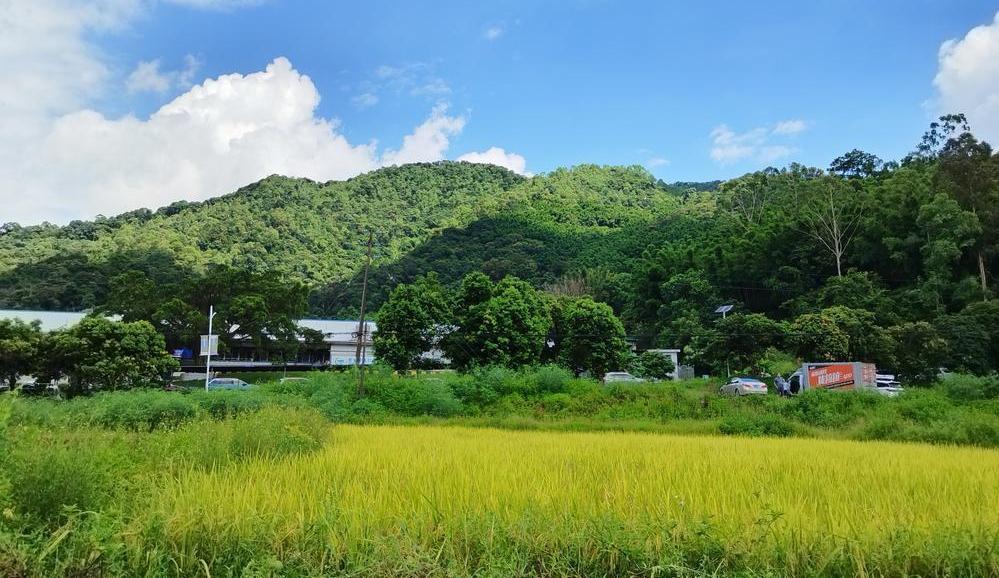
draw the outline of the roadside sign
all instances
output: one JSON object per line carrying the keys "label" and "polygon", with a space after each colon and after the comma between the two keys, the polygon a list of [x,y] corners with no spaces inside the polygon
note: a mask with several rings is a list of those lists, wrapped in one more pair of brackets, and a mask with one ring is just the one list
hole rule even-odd
{"label": "roadside sign", "polygon": [[218,335],[200,335],[200,356],[218,355]]}

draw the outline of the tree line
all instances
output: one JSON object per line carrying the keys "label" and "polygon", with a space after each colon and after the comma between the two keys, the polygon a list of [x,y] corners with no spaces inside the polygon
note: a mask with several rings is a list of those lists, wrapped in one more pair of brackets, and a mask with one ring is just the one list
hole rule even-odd
{"label": "tree line", "polygon": [[[890,162],[860,150],[846,152],[824,169],[798,165],[758,171],[721,183],[663,184],[642,168],[584,165],[526,179],[460,162],[390,168],[344,182],[322,184],[272,177],[225,198],[152,215],[127,216],[96,227],[9,227],[0,236],[0,303],[19,308],[41,303],[102,307],[131,319],[145,319],[165,335],[169,346],[192,338],[207,305],[204,279],[220,269],[260,277],[233,283],[252,288],[225,305],[232,326],[259,327],[262,347],[278,347],[262,337],[281,334],[280,322],[269,328],[253,311],[348,318],[357,313],[361,283],[358,267],[367,230],[374,230],[376,243],[368,301],[377,310],[402,286],[422,286],[433,272],[450,314],[427,306],[430,316],[456,328],[449,353],[459,365],[466,363],[458,344],[491,344],[502,331],[493,313],[523,289],[507,277],[519,279],[540,295],[544,308],[527,299],[522,318],[502,321],[539,344],[560,333],[553,301],[585,298],[607,305],[639,348],[677,347],[699,373],[733,370],[772,373],[798,359],[850,358],[872,361],[914,383],[932,378],[939,367],[981,375],[999,370],[995,277],[999,255],[999,155],[973,134],[963,115],[949,115],[932,124],[910,155]],[[483,273],[494,286],[487,299],[454,310],[469,274]],[[548,347],[528,356],[519,349],[496,353],[496,363],[549,359]],[[128,302],[130,287],[151,287],[154,307]],[[268,279],[301,286],[287,298],[283,289],[265,287]],[[531,318],[543,308],[549,311],[545,337]],[[486,324],[480,334],[464,335],[461,322]],[[724,319],[713,312],[724,303],[735,307]],[[131,283],[115,281],[123,273],[137,276]]]}

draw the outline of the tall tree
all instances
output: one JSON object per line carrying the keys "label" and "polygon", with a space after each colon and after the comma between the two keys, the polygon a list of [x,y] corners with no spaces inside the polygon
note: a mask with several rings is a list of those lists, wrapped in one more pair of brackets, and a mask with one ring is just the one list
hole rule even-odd
{"label": "tall tree", "polygon": [[38,322],[26,323],[18,319],[0,319],[0,381],[6,381],[10,389],[14,389],[19,376],[31,374],[33,369],[41,337],[40,326]]}
{"label": "tall tree", "polygon": [[815,180],[803,188],[804,193],[798,208],[800,212],[803,232],[816,240],[822,248],[831,254],[835,261],[837,276],[843,276],[843,257],[856,233],[863,211],[862,205],[856,197],[855,189],[834,176]]}
{"label": "tall tree", "polygon": [[398,284],[377,313],[378,330],[374,336],[374,346],[376,355],[397,370],[404,371],[415,366],[423,353],[436,348],[451,322],[451,313],[448,295],[434,272],[417,278],[411,284]]}
{"label": "tall tree", "polygon": [[965,131],[959,135],[948,139],[938,154],[939,168],[937,172],[939,184],[953,196],[963,208],[975,215],[980,223],[982,234],[975,245],[976,260],[983,298],[989,298],[987,261],[999,251],[999,183],[999,155],[993,155],[991,146],[986,142],[977,140],[970,132]]}
{"label": "tall tree", "polygon": [[92,388],[100,390],[114,390],[153,386],[161,383],[164,376],[177,369],[179,363],[166,352],[164,338],[146,321],[124,322],[112,321],[100,316],[88,316],[69,329],[50,333],[40,347],[40,374],[52,380],[66,375],[69,379],[68,394],[74,395]]}
{"label": "tall tree", "polygon": [[515,367],[538,363],[551,322],[549,306],[545,298],[529,284],[519,279],[508,276],[495,285],[482,273],[472,273],[463,280],[456,304],[455,327],[443,341],[444,350],[455,366],[461,369],[477,366],[500,365]]}
{"label": "tall tree", "polygon": [[851,178],[863,178],[875,175],[885,163],[880,158],[875,155],[856,149],[854,149],[837,158],[830,164],[829,172],[841,176]]}
{"label": "tall tree", "polygon": [[596,302],[588,297],[573,299],[561,299],[556,303],[553,316],[555,321],[556,353],[560,363],[577,374],[586,372],[595,377],[601,377],[607,372],[623,368],[629,351],[624,328],[610,306]]}

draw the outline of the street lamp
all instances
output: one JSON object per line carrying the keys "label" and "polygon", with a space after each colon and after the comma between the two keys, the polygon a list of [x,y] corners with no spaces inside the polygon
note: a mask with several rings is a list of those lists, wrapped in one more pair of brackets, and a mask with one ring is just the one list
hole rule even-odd
{"label": "street lamp", "polygon": [[213,353],[217,353],[218,342],[217,337],[212,334],[212,327],[213,319],[216,314],[213,307],[210,304],[208,319],[208,334],[202,337],[201,343],[202,355],[206,355],[206,366],[205,389],[208,390],[210,378],[210,360]]}
{"label": "street lamp", "polygon": [[[721,314],[724,320],[726,318],[726,314],[733,309],[734,305],[730,304],[726,304],[718,307],[714,312]],[[727,377],[730,377],[730,369],[728,356],[726,351],[726,371]]]}

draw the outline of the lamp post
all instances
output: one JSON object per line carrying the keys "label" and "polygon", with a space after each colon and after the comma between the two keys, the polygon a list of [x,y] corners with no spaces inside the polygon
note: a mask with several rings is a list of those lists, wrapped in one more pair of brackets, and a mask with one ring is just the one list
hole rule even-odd
{"label": "lamp post", "polygon": [[208,319],[208,334],[203,342],[203,346],[206,357],[206,366],[205,389],[207,391],[209,386],[210,376],[210,361],[212,353],[213,338],[212,331],[213,319],[215,315],[214,309],[212,305],[210,305]]}
{"label": "lamp post", "polygon": [[[726,304],[718,307],[715,311],[715,313],[721,313],[723,320],[726,318],[726,314],[733,309],[734,305],[730,304]],[[730,377],[730,369],[728,355],[726,351],[726,377]]]}

